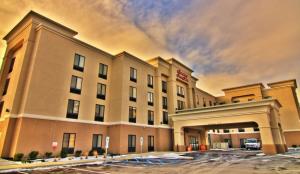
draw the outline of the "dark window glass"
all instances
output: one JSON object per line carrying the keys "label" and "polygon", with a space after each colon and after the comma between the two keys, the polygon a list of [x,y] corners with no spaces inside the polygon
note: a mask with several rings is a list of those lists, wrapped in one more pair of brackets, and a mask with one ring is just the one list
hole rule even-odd
{"label": "dark window glass", "polygon": [[167,82],[166,81],[162,81],[162,92],[167,93]]}
{"label": "dark window glass", "polygon": [[82,84],[82,78],[76,76],[72,76],[71,83],[70,92],[78,94],[81,94]]}
{"label": "dark window glass", "polygon": [[105,100],[106,96],[106,85],[104,84],[98,83],[97,86],[97,97],[98,99],[102,99]]}
{"label": "dark window glass", "polygon": [[102,134],[93,134],[92,144],[92,148],[93,150],[97,150],[102,147]]}
{"label": "dark window glass", "polygon": [[1,101],[0,104],[0,118],[1,116],[4,105],[4,101]]}
{"label": "dark window glass", "polygon": [[167,98],[168,97],[162,97],[162,105],[163,109],[168,109]]}
{"label": "dark window glass", "polygon": [[184,97],[185,95],[184,87],[178,86],[177,87],[177,96]]}
{"label": "dark window glass", "polygon": [[180,100],[177,100],[177,106],[178,110],[180,110],[184,109],[184,102]]}
{"label": "dark window glass", "polygon": [[99,121],[103,122],[104,120],[104,116],[105,106],[104,105],[100,105],[96,104],[95,113],[95,121]]}
{"label": "dark window glass", "polygon": [[62,150],[66,151],[67,153],[72,154],[74,153],[75,144],[76,134],[74,133],[64,133],[63,138]]}
{"label": "dark window glass", "polygon": [[136,135],[128,135],[128,152],[135,152],[136,150]]}
{"label": "dark window glass", "polygon": [[148,150],[149,152],[154,151],[154,136],[148,136]]}
{"label": "dark window glass", "polygon": [[239,128],[238,131],[241,132],[245,132],[245,129],[243,128]]}
{"label": "dark window glass", "polygon": [[148,125],[154,125],[154,112],[150,110],[148,110]]}
{"label": "dark window glass", "polygon": [[84,71],[85,57],[81,55],[77,54],[75,54],[74,61],[73,69],[83,72]]}
{"label": "dark window glass", "polygon": [[129,122],[136,123],[136,107],[129,106]]}
{"label": "dark window glass", "polygon": [[98,75],[100,78],[107,79],[108,66],[104,64],[100,63],[99,66],[99,75]]}
{"label": "dark window glass", "polygon": [[154,101],[153,94],[154,93],[148,92],[148,98],[147,96],[148,100],[148,105],[153,106],[154,105]]}
{"label": "dark window glass", "polygon": [[15,61],[15,58],[12,58],[10,64],[9,72],[10,74],[13,70],[14,65]]}
{"label": "dark window glass", "polygon": [[256,132],[260,131],[258,127],[254,127],[253,130]]}
{"label": "dark window glass", "polygon": [[230,130],[228,129],[224,129],[223,132],[225,133],[229,133]]}
{"label": "dark window glass", "polygon": [[148,75],[147,77],[148,87],[153,88],[153,76],[152,75]]}
{"label": "dark window glass", "polygon": [[5,83],[4,89],[3,92],[3,96],[6,95],[9,85],[10,79],[7,79]]}
{"label": "dark window glass", "polygon": [[137,82],[137,70],[136,69],[131,67],[130,70],[130,80],[134,82]]}
{"label": "dark window glass", "polygon": [[67,117],[68,118],[76,119],[78,118],[79,108],[80,102],[76,100],[69,99],[68,102]]}
{"label": "dark window glass", "polygon": [[132,101],[136,102],[137,96],[137,89],[134,87],[130,86],[129,89],[129,100]]}
{"label": "dark window glass", "polygon": [[168,124],[168,112],[164,111],[163,112],[163,124]]}

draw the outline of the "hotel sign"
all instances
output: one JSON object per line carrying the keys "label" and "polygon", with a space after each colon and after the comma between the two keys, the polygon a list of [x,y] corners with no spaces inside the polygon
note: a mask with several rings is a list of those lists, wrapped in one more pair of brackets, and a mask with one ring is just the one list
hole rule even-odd
{"label": "hotel sign", "polygon": [[183,81],[188,82],[188,75],[186,74],[182,71],[178,69],[177,72],[177,79],[179,79]]}

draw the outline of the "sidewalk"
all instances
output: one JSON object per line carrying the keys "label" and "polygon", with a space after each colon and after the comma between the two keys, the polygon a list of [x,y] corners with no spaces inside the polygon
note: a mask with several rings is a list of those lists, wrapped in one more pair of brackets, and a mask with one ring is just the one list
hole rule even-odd
{"label": "sidewalk", "polygon": [[89,159],[75,160],[67,160],[55,162],[48,162],[28,163],[19,163],[2,159],[0,159],[0,173],[5,170],[16,169],[30,169],[37,168],[50,167],[59,166],[78,165],[82,165],[92,163],[98,163],[99,161],[99,165],[105,161],[109,162],[110,161],[120,161],[134,158],[139,157],[154,156],[158,156],[172,153],[180,155],[186,153],[184,152],[148,152],[150,153],[134,154],[129,154],[118,156],[116,156],[112,158],[111,157],[104,159],[102,155],[98,158]]}

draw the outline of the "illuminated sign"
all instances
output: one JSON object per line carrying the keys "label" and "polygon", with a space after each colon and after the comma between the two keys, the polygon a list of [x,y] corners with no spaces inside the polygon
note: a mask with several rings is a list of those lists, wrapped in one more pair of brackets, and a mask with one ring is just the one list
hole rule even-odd
{"label": "illuminated sign", "polygon": [[178,69],[177,72],[177,78],[183,81],[188,82],[188,75],[183,72],[182,71]]}

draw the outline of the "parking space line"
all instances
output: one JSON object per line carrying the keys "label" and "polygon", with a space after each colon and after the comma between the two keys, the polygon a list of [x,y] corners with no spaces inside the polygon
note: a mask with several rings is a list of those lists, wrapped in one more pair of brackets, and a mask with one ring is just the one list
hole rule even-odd
{"label": "parking space line", "polygon": [[87,172],[101,174],[109,174],[109,172],[105,172],[95,171],[83,169],[75,168],[69,168],[71,169],[79,171]]}

